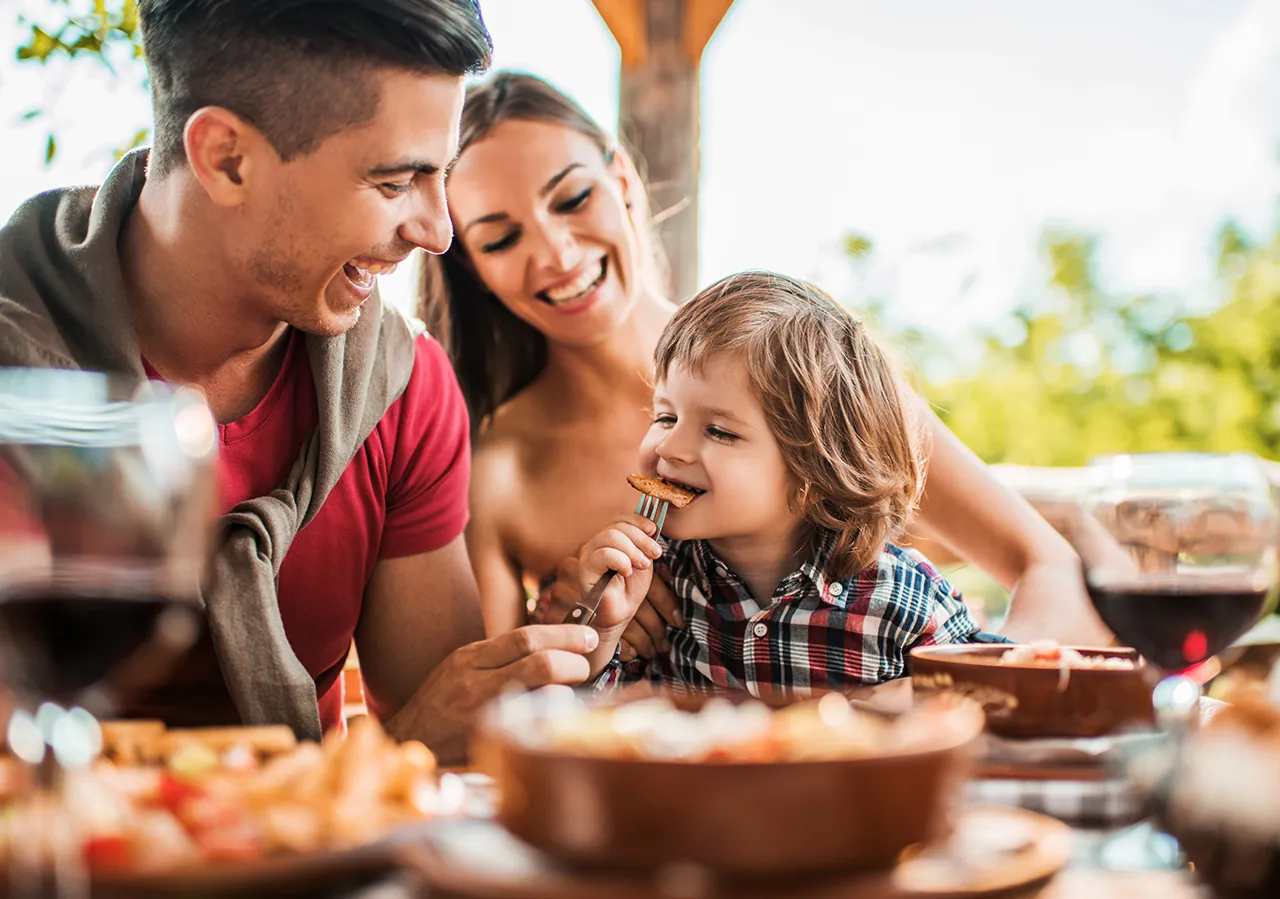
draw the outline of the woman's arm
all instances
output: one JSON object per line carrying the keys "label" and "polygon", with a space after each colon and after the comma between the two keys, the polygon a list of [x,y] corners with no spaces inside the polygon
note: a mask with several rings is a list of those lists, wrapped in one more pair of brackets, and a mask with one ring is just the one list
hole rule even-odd
{"label": "woman's arm", "polygon": [[1012,592],[1009,616],[1001,631],[1014,640],[1052,639],[1070,645],[1108,645],[1114,640],[1093,609],[1086,595],[1078,558],[1068,542],[1021,497],[995,479],[984,463],[951,433],[922,398],[908,394],[923,421],[930,446],[926,484],[914,528],[972,562]]}
{"label": "woman's arm", "polygon": [[472,478],[469,497],[471,518],[466,530],[467,549],[479,590],[486,637],[492,638],[525,625],[528,621],[527,600],[520,570],[505,544],[502,526],[503,494],[509,497],[515,493],[497,489],[502,485],[498,463],[493,454],[482,450],[473,457]]}

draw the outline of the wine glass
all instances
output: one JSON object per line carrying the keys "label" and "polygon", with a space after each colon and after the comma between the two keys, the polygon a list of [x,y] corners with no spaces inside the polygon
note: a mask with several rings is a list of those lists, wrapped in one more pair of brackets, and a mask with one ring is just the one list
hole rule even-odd
{"label": "wine glass", "polygon": [[1171,453],[1107,455],[1092,461],[1073,541],[1083,565],[1086,586],[1094,608],[1116,636],[1136,649],[1162,678],[1155,690],[1155,705],[1168,725],[1193,714],[1201,692],[1196,669],[1240,637],[1273,606],[1277,574],[1277,513],[1269,481],[1257,458],[1244,454]]}
{"label": "wine glass", "polygon": [[115,715],[143,690],[156,685],[199,637],[204,622],[198,594],[217,511],[215,473],[216,424],[202,396],[193,390],[129,378],[59,370],[0,369],[0,674],[17,704],[5,730],[10,751],[34,768],[36,784],[30,801],[31,827],[10,829],[26,843],[15,848],[10,874],[18,891],[36,892],[51,859],[57,893],[81,893],[85,881],[72,816],[60,802],[63,779],[88,765],[102,744],[95,716]]}

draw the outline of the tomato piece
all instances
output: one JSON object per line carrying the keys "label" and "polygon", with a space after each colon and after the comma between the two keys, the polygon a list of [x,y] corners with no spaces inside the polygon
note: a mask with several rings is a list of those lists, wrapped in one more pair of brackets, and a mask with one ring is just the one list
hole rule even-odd
{"label": "tomato piece", "polygon": [[190,800],[204,797],[205,793],[202,789],[181,779],[174,776],[167,772],[163,772],[160,777],[153,803],[158,806],[176,814],[178,810]]}
{"label": "tomato piece", "polygon": [[132,848],[128,840],[122,835],[94,835],[85,840],[83,850],[85,863],[91,871],[114,870],[129,868],[132,858]]}

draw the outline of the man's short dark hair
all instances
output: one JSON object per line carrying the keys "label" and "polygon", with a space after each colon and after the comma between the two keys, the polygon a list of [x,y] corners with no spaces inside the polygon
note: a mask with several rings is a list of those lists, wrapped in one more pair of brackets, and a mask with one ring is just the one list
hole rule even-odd
{"label": "man's short dark hair", "polygon": [[184,160],[183,133],[187,119],[202,106],[226,108],[261,130],[284,160],[308,153],[333,134],[373,118],[379,95],[370,74],[382,67],[461,77],[483,72],[490,63],[492,43],[476,0],[139,0],[139,15],[152,89],[154,124],[151,170],[162,175]]}

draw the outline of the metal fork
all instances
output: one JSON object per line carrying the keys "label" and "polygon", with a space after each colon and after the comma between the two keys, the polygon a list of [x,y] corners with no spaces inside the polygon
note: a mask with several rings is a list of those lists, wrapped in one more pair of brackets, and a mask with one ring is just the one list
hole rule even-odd
{"label": "metal fork", "polygon": [[[593,621],[605,590],[618,573],[614,570],[609,570],[594,584],[582,601],[574,605],[564,620],[564,624],[575,624],[588,625]],[[656,523],[654,540],[660,536],[670,502],[642,493],[635,512]]]}

